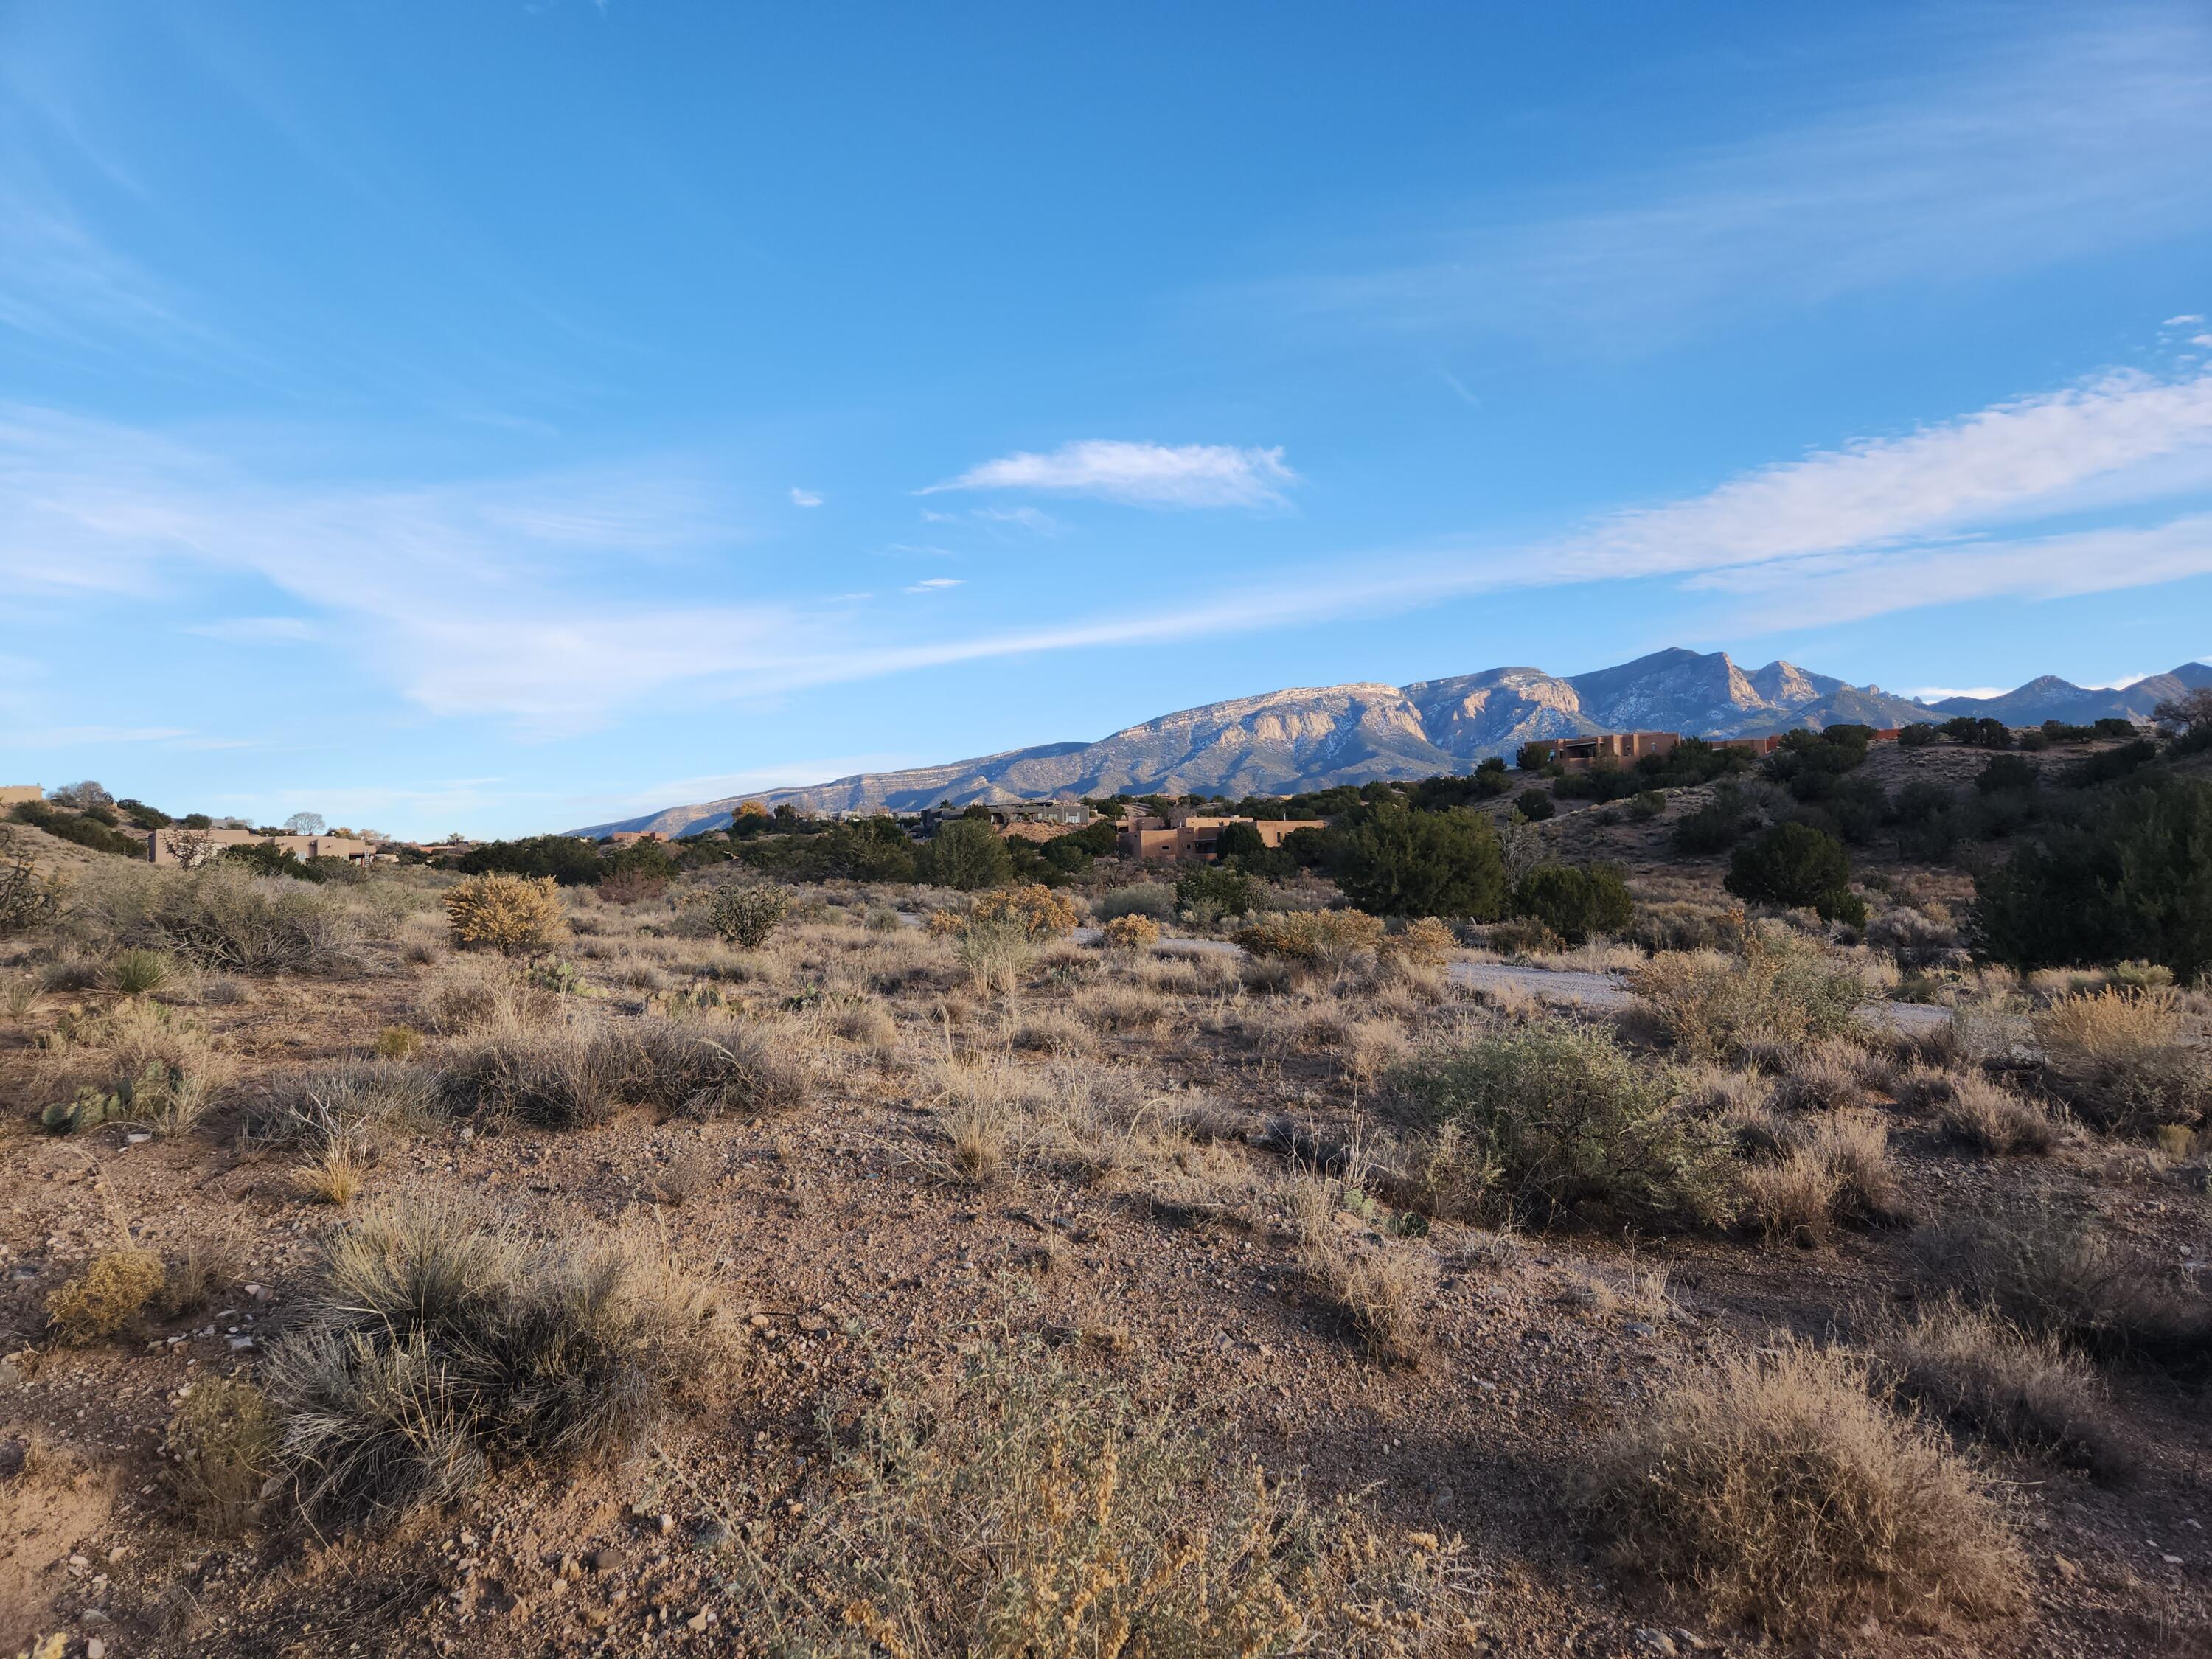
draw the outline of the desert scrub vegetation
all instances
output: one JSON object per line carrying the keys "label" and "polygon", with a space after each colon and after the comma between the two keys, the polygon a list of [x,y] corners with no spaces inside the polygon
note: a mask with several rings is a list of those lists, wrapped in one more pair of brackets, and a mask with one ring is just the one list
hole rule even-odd
{"label": "desert scrub vegetation", "polygon": [[1133,912],[1112,917],[1101,928],[1101,940],[1104,948],[1110,951],[1139,953],[1150,951],[1159,940],[1161,934],[1159,924],[1148,915]]}
{"label": "desert scrub vegetation", "polygon": [[1729,1138],[1723,1127],[1690,1109],[1679,1073],[1636,1059],[1607,1035],[1540,1022],[1416,1060],[1390,1074],[1389,1085],[1401,1108],[1431,1129],[1450,1124],[1463,1136],[1468,1183],[1516,1220],[1549,1226],[1587,1208],[1648,1224],[1707,1225],[1723,1224],[1732,1212],[1734,1182]]}
{"label": "desert scrub vegetation", "polygon": [[188,1386],[165,1431],[162,1449],[167,1482],[184,1516],[199,1530],[218,1535],[236,1532],[259,1510],[261,1489],[276,1468],[279,1423],[260,1390],[245,1380],[207,1376]]}
{"label": "desert scrub vegetation", "polygon": [[1791,1342],[1766,1356],[1735,1358],[1710,1376],[1675,1383],[1650,1415],[1601,1447],[1585,1486],[1586,1501],[1616,1560],[1694,1600],[1715,1620],[1750,1623],[1783,1638],[1814,1638],[1850,1630],[1872,1617],[1923,1627],[2009,1613],[2023,1601],[2023,1571],[2018,1547],[2000,1513],[1963,1465],[1924,1425],[1893,1412],[1872,1393],[1864,1362],[1838,1352]]}
{"label": "desert scrub vegetation", "polygon": [[2143,1133],[2170,1124],[2194,1127],[2212,1110],[2212,1050],[2190,1026],[2179,994],[2167,987],[2107,988],[2056,998],[2031,1016],[2032,1030],[2043,1054],[2046,1082],[2081,1118],[2100,1127],[2124,1133]]}
{"label": "desert scrub vegetation", "polygon": [[1384,938],[1383,923],[1376,917],[1358,910],[1338,909],[1267,913],[1254,916],[1234,936],[1235,942],[1253,956],[1328,968],[1339,966],[1360,953],[1376,951]]}
{"label": "desert scrub vegetation", "polygon": [[380,1525],[397,1521],[418,1504],[447,1502],[470,1491],[494,1468],[522,1458],[545,1464],[613,1460],[631,1454],[683,1396],[714,1386],[729,1355],[730,1336],[716,1314],[714,1289],[693,1263],[679,1262],[656,1235],[638,1228],[536,1243],[469,1208],[421,1206],[384,1210],[328,1238],[306,1320],[270,1350],[263,1383],[279,1424],[282,1466],[305,1515],[318,1526]]}
{"label": "desert scrub vegetation", "polygon": [[1928,1230],[1915,1240],[1923,1279],[1930,1293],[1955,1292],[1967,1306],[1999,1316],[2022,1330],[2057,1339],[2094,1357],[2139,1362],[2186,1374],[2200,1373],[2212,1360],[2212,1309],[2198,1289],[2161,1263],[2114,1246],[2093,1221],[2045,1212],[2009,1221],[1969,1216]]}
{"label": "desert scrub vegetation", "polygon": [[1296,1177],[1289,1195],[1289,1212],[1297,1236],[1298,1262],[1314,1289],[1341,1312],[1356,1334],[1376,1358],[1402,1365],[1418,1364],[1428,1347],[1428,1311],[1436,1294],[1434,1259],[1419,1244],[1404,1240],[1374,1248],[1346,1237],[1348,1200],[1355,1196],[1340,1179],[1307,1175]]}
{"label": "desert scrub vegetation", "polygon": [[495,872],[463,878],[442,896],[454,945],[464,949],[489,949],[504,955],[526,955],[548,950],[568,936],[568,925],[556,884],[550,877],[532,878]]}
{"label": "desert scrub vegetation", "polygon": [[1071,933],[1078,923],[1078,912],[1073,903],[1063,895],[1041,884],[988,891],[978,896],[968,915],[970,927],[1009,925],[1018,929],[1028,940],[1038,944]]}
{"label": "desert scrub vegetation", "polygon": [[2103,1379],[2084,1359],[2047,1334],[2030,1332],[1948,1295],[1910,1320],[1896,1320],[1876,1332],[1873,1343],[1878,1379],[1943,1421],[2007,1450],[2032,1452],[2089,1472],[2104,1481],[2124,1479],[2134,1462],[2114,1429],[2114,1406]]}
{"label": "desert scrub vegetation", "polygon": [[1704,951],[1660,955],[1632,976],[1632,985],[1668,1038],[1685,1054],[1700,1060],[1735,1060],[1754,1052],[1790,1052],[1819,1040],[1849,1036],[1857,1030],[1857,1012],[1871,1000],[1869,988],[1853,964],[1831,958],[1818,947],[1771,931],[1748,933],[1741,954]]}
{"label": "desert scrub vegetation", "polygon": [[161,951],[204,972],[222,974],[330,973],[358,966],[363,929],[363,908],[313,886],[220,865],[190,870],[158,869],[148,865],[95,866],[75,886],[61,931],[81,946],[99,952],[135,948]]}
{"label": "desert scrub vegetation", "polygon": [[48,1324],[58,1340],[67,1344],[84,1344],[116,1334],[137,1318],[162,1292],[167,1279],[167,1269],[156,1252],[126,1247],[96,1255],[82,1275],[51,1292],[46,1300]]}
{"label": "desert scrub vegetation", "polygon": [[702,1120],[735,1115],[758,1115],[787,1109],[803,1102],[807,1083],[803,1071],[773,1051],[760,1037],[731,1024],[708,1024],[651,1017],[605,1024],[575,1022],[491,1031],[453,1043],[439,1058],[437,1076],[447,1109],[458,1114],[483,1112],[542,1128],[584,1128],[603,1124],[623,1104]]}
{"label": "desert scrub vegetation", "polygon": [[1887,1146],[1887,1125],[1872,1112],[1858,1111],[1802,1118],[1768,1113],[1736,1123],[1740,1138],[1750,1143],[1753,1157],[1738,1175],[1744,1218],[1770,1237],[1792,1237],[1803,1243],[1818,1243],[1832,1222],[1856,1225],[1904,1225],[1912,1219]]}
{"label": "desert scrub vegetation", "polygon": [[763,884],[739,883],[718,888],[708,906],[708,918],[713,932],[725,942],[740,950],[757,950],[767,943],[785,920],[790,907],[789,895],[781,888]]}
{"label": "desert scrub vegetation", "polygon": [[775,1561],[745,1551],[737,1636],[755,1650],[866,1658],[949,1659],[959,1655],[1439,1655],[1462,1650],[1474,1633],[1450,1608],[1461,1549],[1429,1534],[1389,1534],[1354,1505],[1311,1501],[1295,1476],[1276,1477],[1220,1449],[1180,1410],[1140,1400],[1035,1345],[986,1340],[974,1346],[951,1376],[913,1386],[890,1380],[853,1430],[836,1433],[825,1414],[829,1494]]}
{"label": "desert scrub vegetation", "polygon": [[2009,1090],[1978,1070],[1922,1069],[1907,1076],[1899,1097],[1915,1096],[1933,1107],[1938,1123],[1954,1139],[1983,1152],[1996,1155],[2044,1155],[2052,1151],[2059,1138],[2063,1124],[2048,1106]]}

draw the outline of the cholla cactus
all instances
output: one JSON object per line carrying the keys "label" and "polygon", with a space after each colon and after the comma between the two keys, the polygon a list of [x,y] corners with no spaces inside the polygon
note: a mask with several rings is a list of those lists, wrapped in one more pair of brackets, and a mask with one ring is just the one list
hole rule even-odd
{"label": "cholla cactus", "polygon": [[744,949],[756,949],[765,944],[786,916],[790,897],[782,890],[764,885],[736,884],[723,888],[712,901],[708,919],[717,934],[728,943]]}
{"label": "cholla cactus", "polygon": [[526,954],[548,949],[568,934],[567,924],[556,884],[550,877],[530,878],[495,872],[466,878],[446,893],[444,901],[455,944],[463,948],[489,948],[507,955]]}

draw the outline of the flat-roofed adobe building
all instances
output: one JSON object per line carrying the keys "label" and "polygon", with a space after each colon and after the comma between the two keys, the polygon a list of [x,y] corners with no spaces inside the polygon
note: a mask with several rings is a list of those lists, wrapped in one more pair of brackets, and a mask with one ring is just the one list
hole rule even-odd
{"label": "flat-roofed adobe building", "polygon": [[1605,763],[1626,764],[1647,756],[1668,754],[1681,740],[1680,734],[1670,732],[1641,731],[1627,732],[1592,734],[1571,738],[1536,739],[1524,746],[1538,766],[1553,763],[1569,769],[1584,769]]}
{"label": "flat-roofed adobe building", "polygon": [[192,866],[212,860],[231,847],[260,844],[274,845],[288,854],[297,859],[335,858],[355,863],[367,862],[373,850],[368,842],[354,838],[324,836],[259,835],[249,830],[213,829],[195,830],[171,827],[153,831],[148,837],[149,860],[161,866]]}
{"label": "flat-roofed adobe building", "polygon": [[1302,829],[1326,829],[1326,820],[1256,819],[1240,817],[1190,817],[1174,825],[1145,816],[1131,819],[1121,830],[1117,839],[1117,853],[1125,859],[1179,859],[1194,857],[1213,858],[1220,832],[1230,825],[1242,823],[1254,825],[1267,848],[1279,848],[1288,836]]}
{"label": "flat-roofed adobe building", "polygon": [[0,786],[0,806],[42,802],[44,799],[44,792],[40,785]]}

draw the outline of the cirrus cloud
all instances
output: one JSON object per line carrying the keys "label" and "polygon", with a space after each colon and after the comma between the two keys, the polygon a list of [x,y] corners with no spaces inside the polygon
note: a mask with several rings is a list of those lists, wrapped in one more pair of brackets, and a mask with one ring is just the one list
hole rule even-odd
{"label": "cirrus cloud", "polygon": [[1264,506],[1282,501],[1281,489],[1298,479],[1283,460],[1283,449],[1213,445],[1174,446],[1110,440],[1072,441],[1046,453],[1018,452],[981,464],[952,479],[926,488],[922,495],[958,490],[1027,490],[1084,495],[1151,507],[1181,508]]}

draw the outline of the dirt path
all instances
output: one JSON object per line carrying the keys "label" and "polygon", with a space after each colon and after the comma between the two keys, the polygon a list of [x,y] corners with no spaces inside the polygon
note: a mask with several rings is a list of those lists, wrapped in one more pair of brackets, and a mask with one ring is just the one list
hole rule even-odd
{"label": "dirt path", "polygon": [[[1575,1002],[1591,1008],[1619,1008],[1631,1006],[1637,999],[1620,975],[1603,972],[1455,959],[1448,967],[1454,982],[1476,989],[1519,989],[1541,1001]],[[1927,1005],[1888,1002],[1872,1005],[1863,1011],[1863,1018],[1907,1034],[1935,1030],[1948,1023],[1949,1010]],[[1244,956],[1241,947],[1227,940],[1164,937],[1154,948],[1161,954]],[[1096,944],[1100,936],[1097,928],[1079,927],[1073,936],[1079,943]]]}

